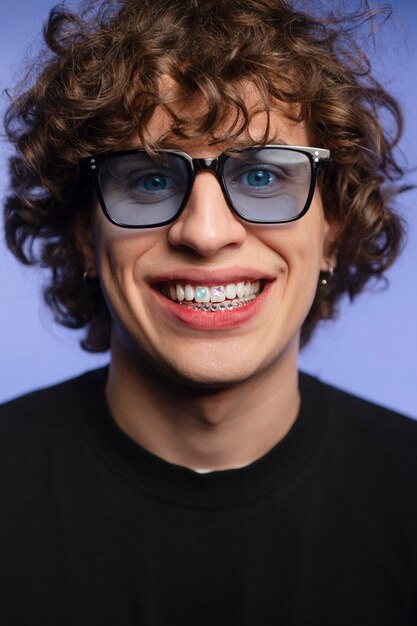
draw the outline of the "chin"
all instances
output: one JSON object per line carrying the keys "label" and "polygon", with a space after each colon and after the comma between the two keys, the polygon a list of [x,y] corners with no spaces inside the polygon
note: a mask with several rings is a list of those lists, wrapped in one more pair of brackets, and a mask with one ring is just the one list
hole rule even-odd
{"label": "chin", "polygon": [[190,387],[199,388],[215,389],[224,388],[236,385],[245,381],[255,375],[255,371],[251,368],[243,368],[242,363],[236,364],[224,364],[220,367],[216,366],[211,363],[205,364],[201,363],[197,364],[194,363],[189,366],[184,365],[180,366],[170,366],[169,376],[178,382]]}

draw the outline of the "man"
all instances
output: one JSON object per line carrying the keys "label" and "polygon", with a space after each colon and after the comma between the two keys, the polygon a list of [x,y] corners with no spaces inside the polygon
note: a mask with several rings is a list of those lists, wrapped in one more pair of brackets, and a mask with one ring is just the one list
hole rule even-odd
{"label": "man", "polygon": [[401,116],[396,102],[365,72],[366,62],[336,20],[318,20],[275,0],[142,2],[105,2],[77,16],[58,7],[51,15],[44,35],[50,50],[33,84],[17,97],[6,118],[9,135],[16,142],[17,156],[12,165],[14,191],[6,202],[6,232],[10,248],[24,261],[34,261],[27,244],[36,239],[41,262],[53,271],[46,297],[64,324],[88,327],[84,348],[111,351],[110,367],[8,403],[2,410],[2,503],[0,567],[4,623],[55,625],[327,624],[406,625],[417,623],[416,547],[417,425],[412,421],[341,392],[297,372],[299,345],[307,341],[319,319],[331,316],[342,293],[357,294],[371,277],[381,275],[398,254],[402,228],[380,183],[401,173],[378,112],[389,110],[400,128]]}

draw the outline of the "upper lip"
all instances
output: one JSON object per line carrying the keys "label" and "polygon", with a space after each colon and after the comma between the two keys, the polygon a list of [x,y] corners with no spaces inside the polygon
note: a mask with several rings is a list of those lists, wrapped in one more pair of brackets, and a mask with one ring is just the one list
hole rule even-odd
{"label": "upper lip", "polygon": [[214,285],[236,283],[238,282],[262,280],[269,282],[274,280],[275,276],[270,275],[261,270],[244,268],[220,268],[217,270],[208,270],[188,268],[182,269],[179,268],[153,276],[150,281],[151,284],[169,282],[185,284],[206,285]]}

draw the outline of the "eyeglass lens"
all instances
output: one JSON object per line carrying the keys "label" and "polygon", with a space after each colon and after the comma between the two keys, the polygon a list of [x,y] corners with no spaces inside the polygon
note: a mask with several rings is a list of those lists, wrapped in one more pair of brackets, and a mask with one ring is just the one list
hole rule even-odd
{"label": "eyeglass lens", "polygon": [[[101,163],[99,171],[99,186],[109,217],[118,224],[126,226],[151,226],[168,222],[174,218],[182,206],[188,192],[192,175],[191,163],[181,154],[162,152],[153,160],[145,151],[112,156]],[[297,218],[304,210],[310,191],[312,175],[311,161],[306,154],[292,150],[265,147],[238,152],[224,160],[222,176],[223,187],[233,208],[243,219],[262,223],[286,221]]]}

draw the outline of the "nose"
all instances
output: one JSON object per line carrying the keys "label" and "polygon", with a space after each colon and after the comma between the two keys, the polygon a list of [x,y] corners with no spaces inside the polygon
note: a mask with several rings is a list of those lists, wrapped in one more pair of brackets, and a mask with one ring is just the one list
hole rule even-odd
{"label": "nose", "polygon": [[229,246],[240,246],[246,239],[246,228],[236,217],[229,208],[225,199],[219,183],[213,172],[205,171],[196,175],[191,193],[185,208],[179,217],[170,227],[168,238],[169,243],[173,246],[191,249],[200,256],[209,257],[213,256],[222,249]]}

